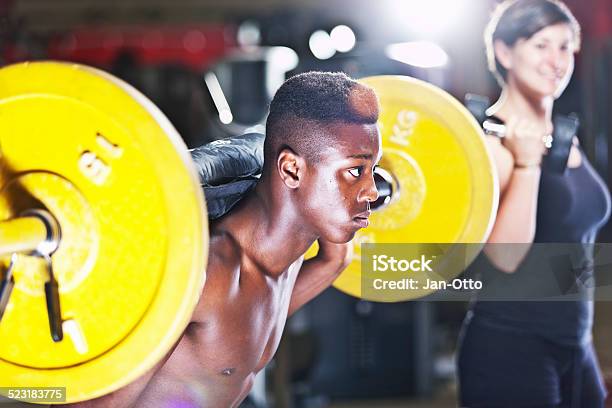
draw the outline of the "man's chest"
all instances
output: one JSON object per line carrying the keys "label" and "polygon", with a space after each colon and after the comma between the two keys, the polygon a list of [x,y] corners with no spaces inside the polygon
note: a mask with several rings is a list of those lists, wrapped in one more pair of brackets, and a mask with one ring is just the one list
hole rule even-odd
{"label": "man's chest", "polygon": [[231,377],[243,377],[260,370],[271,360],[278,345],[285,325],[293,287],[294,279],[278,282],[253,283],[244,279],[239,286],[239,290],[233,293],[222,301],[197,308],[193,318],[176,352],[189,355],[196,361],[195,365],[203,366],[211,374],[215,373]]}

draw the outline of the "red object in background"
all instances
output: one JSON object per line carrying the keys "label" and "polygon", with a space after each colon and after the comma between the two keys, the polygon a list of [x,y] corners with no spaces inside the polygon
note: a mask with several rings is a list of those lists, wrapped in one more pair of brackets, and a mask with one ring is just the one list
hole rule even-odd
{"label": "red object in background", "polygon": [[122,27],[82,28],[55,37],[50,40],[47,52],[49,59],[66,60],[84,63],[96,66],[111,66],[119,55],[128,52],[139,62],[145,65],[153,65],[167,63],[178,63],[189,67],[198,71],[225,55],[227,51],[235,46],[235,26],[216,24],[218,25],[169,27]]}
{"label": "red object in background", "polygon": [[585,38],[594,39],[601,39],[609,37],[612,33],[612,1],[608,0],[563,0],[573,13],[580,24]]}

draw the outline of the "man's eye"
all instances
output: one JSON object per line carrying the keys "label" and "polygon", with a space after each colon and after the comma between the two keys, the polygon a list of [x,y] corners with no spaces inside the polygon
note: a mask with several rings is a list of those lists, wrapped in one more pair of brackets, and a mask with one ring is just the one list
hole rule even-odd
{"label": "man's eye", "polygon": [[538,49],[542,50],[546,48],[546,45],[544,44],[538,43],[540,44],[536,44],[535,47]]}
{"label": "man's eye", "polygon": [[348,170],[350,174],[354,177],[360,177],[363,172],[363,167],[361,166],[359,167],[353,168]]}

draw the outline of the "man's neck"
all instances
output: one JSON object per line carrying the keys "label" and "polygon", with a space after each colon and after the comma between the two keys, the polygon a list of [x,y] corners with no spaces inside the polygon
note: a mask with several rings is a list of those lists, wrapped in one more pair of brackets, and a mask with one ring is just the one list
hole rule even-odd
{"label": "man's neck", "polygon": [[290,197],[273,195],[270,183],[262,180],[257,185],[238,205],[232,212],[232,216],[228,219],[227,226],[236,240],[247,256],[270,276],[277,277],[286,271],[300,256],[304,254],[317,238],[316,233],[307,227],[291,203]]}

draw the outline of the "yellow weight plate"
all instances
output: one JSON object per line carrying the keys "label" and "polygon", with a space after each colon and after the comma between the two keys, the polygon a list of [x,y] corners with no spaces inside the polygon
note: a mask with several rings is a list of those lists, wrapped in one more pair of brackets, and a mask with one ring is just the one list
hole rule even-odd
{"label": "yellow weight plate", "polygon": [[66,387],[67,402],[83,401],[109,393],[129,383],[147,371],[167,353],[179,338],[190,319],[204,284],[208,244],[207,220],[202,192],[185,145],[164,115],[145,97],[126,83],[93,68],[68,63],[43,62],[13,65],[0,70],[0,221],[19,216],[26,209],[43,206],[59,221],[62,236],[59,247],[52,257],[53,272],[58,280],[65,339],[56,343],[50,337],[43,286],[47,276],[45,263],[37,257],[20,254],[14,268],[15,287],[0,326],[0,387]]}
{"label": "yellow weight plate", "polygon": [[[397,301],[417,298],[430,294],[429,290],[410,290],[392,298],[362,293],[361,268],[361,243],[480,243],[486,241],[496,214],[498,195],[495,171],[479,126],[467,110],[451,96],[442,90],[417,79],[397,76],[368,77],[361,81],[376,90],[381,106],[379,124],[382,136],[383,152],[380,167],[390,172],[399,191],[387,206],[372,213],[370,226],[358,232],[354,239],[355,259],[334,283],[335,287],[351,295],[377,301]],[[445,272],[445,277],[458,275],[462,269]],[[476,255],[475,251],[467,256],[469,262]]]}

